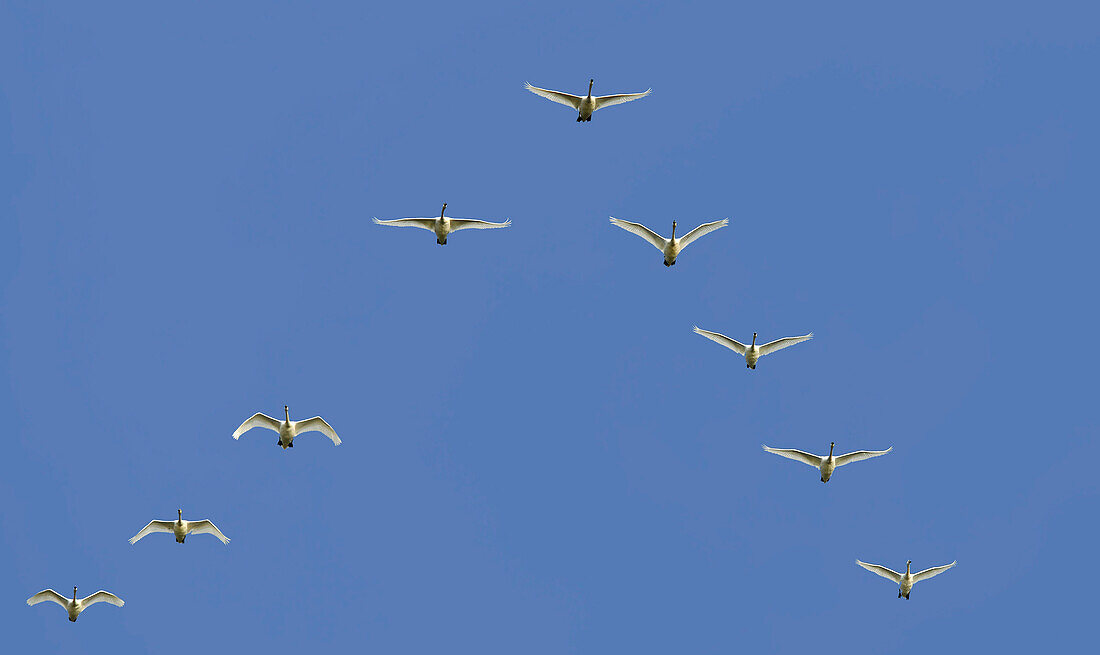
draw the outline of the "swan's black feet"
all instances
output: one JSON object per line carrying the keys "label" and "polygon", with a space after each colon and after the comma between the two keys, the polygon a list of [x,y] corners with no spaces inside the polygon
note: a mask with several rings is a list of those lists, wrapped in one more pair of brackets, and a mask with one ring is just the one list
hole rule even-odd
{"label": "swan's black feet", "polygon": [[902,594],[899,589],[898,599],[902,598]]}
{"label": "swan's black feet", "polygon": [[822,483],[826,483],[826,481],[823,477],[821,480]]}
{"label": "swan's black feet", "polygon": [[671,266],[669,262],[665,261],[664,264],[667,267]]}
{"label": "swan's black feet", "polygon": [[293,448],[294,445],[292,441],[289,445],[288,443],[288,447]]}
{"label": "swan's black feet", "polygon": [[281,439],[278,439],[276,443],[277,446],[282,446]]}
{"label": "swan's black feet", "polygon": [[581,122],[582,120],[580,116],[578,116],[576,120],[576,122]]}

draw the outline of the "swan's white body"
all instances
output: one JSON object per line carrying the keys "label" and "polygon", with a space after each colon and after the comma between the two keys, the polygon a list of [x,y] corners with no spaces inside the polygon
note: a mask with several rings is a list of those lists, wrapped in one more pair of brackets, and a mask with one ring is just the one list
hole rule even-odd
{"label": "swan's white body", "polygon": [[232,435],[234,439],[238,439],[244,433],[253,428],[259,427],[275,431],[280,435],[277,444],[284,449],[292,447],[294,438],[303,432],[316,431],[320,432],[329,438],[337,446],[342,443],[332,427],[322,418],[318,416],[300,421],[290,421],[289,416],[289,408],[284,406],[286,420],[282,421],[273,418],[262,413],[257,413],[240,425]]}
{"label": "swan's white body", "polygon": [[675,265],[677,256],[685,247],[704,235],[728,225],[728,218],[702,224],[682,237],[676,238],[676,232],[677,222],[673,221],[671,238],[666,239],[641,224],[610,217],[610,223],[643,238],[663,253],[665,267]]}
{"label": "swan's white body", "polygon": [[509,227],[511,223],[510,219],[500,223],[478,220],[446,217],[445,212],[447,205],[445,202],[439,218],[407,218],[387,220],[372,219],[374,223],[385,226],[406,227],[413,227],[432,231],[437,237],[437,245],[447,245],[447,235],[453,232],[466,229],[493,229]]}
{"label": "swan's white body", "polygon": [[591,92],[595,80],[591,78],[588,93],[585,97],[541,88],[525,83],[525,88],[535,94],[560,104],[571,107],[578,112],[577,122],[590,122],[592,115],[595,111],[604,107],[616,105],[646,97],[651,93],[651,89],[641,93],[621,94],[594,97]]}
{"label": "swan's white body", "polygon": [[98,591],[83,599],[76,599],[77,587],[74,586],[74,595],[72,599],[68,599],[51,589],[47,589],[37,593],[27,600],[27,604],[32,606],[42,602],[49,601],[55,602],[66,609],[70,621],[75,622],[80,614],[91,605],[101,602],[106,602],[119,607],[124,606],[124,601],[113,594],[103,590]]}
{"label": "swan's white body", "polygon": [[182,544],[188,534],[211,534],[215,536],[224,544],[228,544],[230,539],[224,536],[218,528],[210,521],[206,519],[195,521],[186,521],[182,519],[182,508],[178,512],[178,519],[174,521],[153,520],[128,541],[133,544],[149,534],[156,532],[165,532],[173,534],[177,542]]}
{"label": "swan's white body", "polygon": [[838,456],[833,456],[833,450],[836,442],[831,442],[828,456],[820,456],[794,449],[777,449],[762,445],[765,451],[790,459],[804,463],[819,469],[822,483],[828,482],[836,468],[854,462],[883,455],[891,451],[893,447],[880,451],[857,451]]}
{"label": "swan's white body", "polygon": [[754,332],[752,343],[748,345],[741,343],[722,334],[701,329],[696,326],[692,329],[697,333],[738,353],[745,357],[747,368],[754,369],[759,358],[782,349],[813,338],[813,333],[801,336],[782,338],[759,346],[754,343],[758,334]]}
{"label": "swan's white body", "polygon": [[869,571],[899,584],[899,598],[905,597],[908,601],[912,587],[915,583],[935,576],[957,565],[957,560],[948,565],[929,568],[914,574],[910,572],[911,561],[907,561],[906,572],[902,574],[880,565],[863,562],[857,559],[857,564]]}

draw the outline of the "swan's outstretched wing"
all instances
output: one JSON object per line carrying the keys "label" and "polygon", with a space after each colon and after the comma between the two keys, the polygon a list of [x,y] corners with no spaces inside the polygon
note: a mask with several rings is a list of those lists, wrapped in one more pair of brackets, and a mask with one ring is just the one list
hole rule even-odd
{"label": "swan's outstretched wing", "polygon": [[802,336],[781,338],[763,345],[759,346],[759,352],[761,356],[766,355],[807,340],[813,338],[813,333]]}
{"label": "swan's outstretched wing", "polygon": [[953,567],[957,564],[957,560],[950,564],[926,569],[913,575],[914,582],[925,580],[935,576]]}
{"label": "swan's outstretched wing", "polygon": [[53,590],[51,589],[46,589],[37,593],[28,599],[26,600],[27,604],[32,606],[45,601],[52,601],[68,609],[68,600]]}
{"label": "swan's outstretched wing", "polygon": [[460,219],[450,218],[451,232],[467,229],[492,229],[509,227],[511,223],[510,219],[500,223],[473,219]]}
{"label": "swan's outstretched wing", "polygon": [[728,225],[728,219],[721,220],[702,224],[681,238],[679,242],[681,249],[685,247],[702,236],[716,230]]}
{"label": "swan's outstretched wing", "polygon": [[892,446],[886,450],[876,451],[856,451],[835,457],[835,465],[839,467],[849,463],[860,461],[866,459],[880,456],[886,454],[892,450]]}
{"label": "swan's outstretched wing", "polygon": [[769,447],[766,445],[762,445],[763,449],[768,452],[793,460],[802,462],[816,468],[820,468],[823,460],[823,458],[813,454],[794,449],[778,449]]}
{"label": "swan's outstretched wing", "polygon": [[224,544],[228,544],[230,539],[224,536],[221,532],[211,521],[205,519],[200,521],[189,522],[188,525],[191,534],[211,534],[215,536]]}
{"label": "swan's outstretched wing", "polygon": [[639,99],[647,96],[651,93],[652,89],[646,91],[641,93],[609,95],[594,97],[595,109],[599,109],[603,107],[617,105]]}
{"label": "swan's outstretched wing", "polygon": [[704,330],[694,326],[693,328],[694,332],[699,334],[736,352],[743,356],[747,350],[747,346],[735,340],[718,333]]}
{"label": "swan's outstretched wing", "polygon": [[236,429],[232,435],[234,439],[238,439],[244,433],[253,428],[258,427],[269,429],[278,432],[281,426],[281,422],[273,418],[262,413],[256,413],[244,422]]}
{"label": "swan's outstretched wing", "polygon": [[434,232],[434,224],[436,219],[432,218],[405,218],[389,220],[381,220],[377,218],[371,218],[375,224],[386,226],[405,227],[412,227],[424,229]]}
{"label": "swan's outstretched wing", "polygon": [[525,88],[535,94],[543,97],[557,103],[569,106],[578,111],[583,97],[565,93],[536,87],[528,83],[525,83]]}
{"label": "swan's outstretched wing", "polygon": [[857,559],[857,564],[869,571],[870,571],[880,576],[891,580],[896,583],[900,583],[903,575],[881,565],[865,563]]}
{"label": "swan's outstretched wing", "polygon": [[338,446],[342,443],[341,440],[331,426],[322,418],[319,416],[296,422],[296,433],[311,431],[317,431],[322,433],[326,436],[331,439],[334,444]]}
{"label": "swan's outstretched wing", "polygon": [[149,534],[156,532],[173,532],[174,522],[170,521],[154,520],[148,523],[142,530],[129,540],[130,544],[135,544],[136,542]]}
{"label": "swan's outstretched wing", "polygon": [[103,590],[100,590],[80,601],[85,608],[93,604],[101,602],[106,602],[118,607],[121,607],[125,604],[123,600],[111,593]]}
{"label": "swan's outstretched wing", "polygon": [[610,217],[610,222],[614,225],[643,238],[659,250],[663,252],[667,244],[667,240],[641,224]]}

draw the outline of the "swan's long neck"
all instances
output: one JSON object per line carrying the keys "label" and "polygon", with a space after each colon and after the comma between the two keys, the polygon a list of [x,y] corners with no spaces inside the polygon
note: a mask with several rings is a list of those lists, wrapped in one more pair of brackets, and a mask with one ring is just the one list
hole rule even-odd
{"label": "swan's long neck", "polygon": [[754,332],[752,341],[751,346],[755,347],[755,341],[757,337],[757,333]]}
{"label": "swan's long neck", "polygon": [[288,406],[284,406],[286,421],[288,423],[290,422],[289,415],[289,410]]}
{"label": "swan's long neck", "polygon": [[672,234],[671,239],[674,240],[676,239],[676,229],[677,225],[676,221],[673,221],[672,228]]}
{"label": "swan's long neck", "polygon": [[594,85],[594,79],[590,79],[590,84],[588,92],[588,96],[591,97],[592,93],[593,83]]}
{"label": "swan's long neck", "polygon": [[447,203],[444,203],[441,212],[440,221],[444,220],[444,216],[447,205]]}
{"label": "swan's long neck", "polygon": [[73,602],[75,603],[77,599],[77,588],[78,587],[74,586],[73,597]]}
{"label": "swan's long neck", "polygon": [[906,574],[907,576],[911,575],[910,569],[911,563],[911,561],[907,561]]}
{"label": "swan's long neck", "polygon": [[181,523],[182,521],[182,509],[178,509],[178,519]]}
{"label": "swan's long neck", "polygon": [[829,454],[829,457],[832,458],[833,456],[833,451],[835,446],[835,442],[831,442]]}

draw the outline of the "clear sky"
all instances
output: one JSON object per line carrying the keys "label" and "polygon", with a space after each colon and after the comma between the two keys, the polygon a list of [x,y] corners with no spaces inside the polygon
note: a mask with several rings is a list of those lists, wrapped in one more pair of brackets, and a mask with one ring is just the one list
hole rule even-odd
{"label": "clear sky", "polygon": [[[1100,536],[1095,345],[1100,13],[1092,3],[920,3],[901,10],[878,3],[478,3],[2,3],[0,10],[0,412],[6,423],[0,466],[0,621],[8,653],[198,652],[547,653],[1039,652],[1054,633],[1067,652],[1094,644],[1095,583],[1086,576]],[[608,224],[608,215],[645,222],[662,232],[728,216],[731,225],[694,243],[670,270],[652,246]],[[345,441],[338,449],[315,433],[283,452],[272,432],[230,433],[256,410],[278,416],[287,403],[294,418],[324,415]],[[514,221],[508,230],[457,233],[441,248],[428,232],[377,227],[369,219],[435,215],[445,201],[452,216]],[[811,468],[761,452],[760,444],[824,452],[833,440],[840,451],[895,447],[888,456],[842,469],[824,486]],[[523,89],[524,82],[581,94],[594,77],[596,94],[654,90],[649,98],[598,112],[591,123]],[[816,337],[746,369],[742,358],[691,332],[693,324],[747,341],[814,332]],[[154,535],[131,547],[126,541],[151,519],[174,516],[214,520],[233,542]],[[24,606],[35,591],[113,590],[127,606],[96,605],[72,625],[58,606]],[[857,558],[896,568],[960,564],[899,602],[896,586],[855,566]]]}

